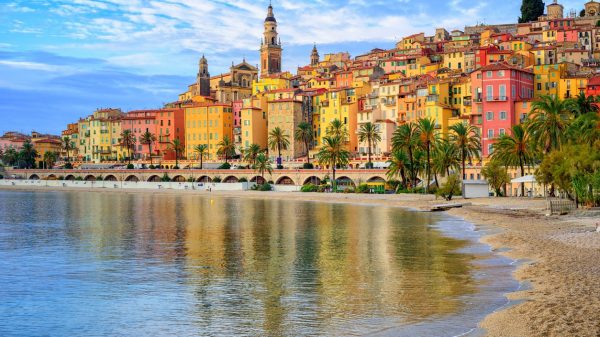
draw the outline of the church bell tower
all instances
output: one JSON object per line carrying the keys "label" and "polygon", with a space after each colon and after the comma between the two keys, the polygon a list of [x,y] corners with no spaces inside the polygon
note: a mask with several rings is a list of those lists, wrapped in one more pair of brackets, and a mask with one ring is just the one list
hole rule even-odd
{"label": "church bell tower", "polygon": [[281,67],[282,51],[281,42],[278,37],[277,28],[277,23],[273,13],[273,8],[271,4],[269,4],[267,16],[264,22],[264,28],[263,39],[261,42],[260,55],[261,53],[261,77],[272,74],[281,73]]}
{"label": "church bell tower", "polygon": [[208,71],[208,64],[207,60],[203,54],[199,62],[199,70],[197,76],[196,91],[195,95],[206,96],[210,96],[210,75]]}

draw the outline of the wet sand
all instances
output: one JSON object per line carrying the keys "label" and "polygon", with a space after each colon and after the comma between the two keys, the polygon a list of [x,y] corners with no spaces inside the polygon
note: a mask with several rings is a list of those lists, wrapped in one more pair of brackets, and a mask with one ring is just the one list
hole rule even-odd
{"label": "wet sand", "polygon": [[[482,240],[504,255],[523,262],[517,269],[514,276],[517,280],[531,284],[524,290],[507,294],[508,299],[519,301],[489,315],[479,324],[491,336],[600,336],[600,233],[595,232],[595,223],[600,222],[600,218],[567,216],[544,216],[545,201],[541,199],[507,198],[468,199],[473,205],[449,210],[449,215],[457,216],[477,225],[499,230],[497,234],[486,236]],[[269,198],[306,201],[352,203],[425,209],[434,204],[448,203],[432,196],[416,195],[388,195],[332,194],[282,192],[211,192],[160,190],[111,190],[102,191],[94,190],[95,193],[116,193],[202,194],[217,197]],[[49,188],[0,187],[0,190],[16,190],[49,191]],[[80,188],[64,189],[57,190],[86,191]],[[459,197],[455,202],[463,202]]]}

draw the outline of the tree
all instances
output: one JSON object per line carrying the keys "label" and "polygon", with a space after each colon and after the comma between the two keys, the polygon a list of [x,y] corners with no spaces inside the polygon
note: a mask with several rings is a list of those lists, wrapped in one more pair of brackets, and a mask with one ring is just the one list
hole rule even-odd
{"label": "tree", "polygon": [[153,164],[152,157],[152,145],[156,140],[156,136],[147,130],[140,138],[140,143],[148,145],[149,151],[150,162],[151,166]]}
{"label": "tree", "polygon": [[255,164],[256,166],[256,160],[259,154],[263,152],[263,151],[260,146],[260,145],[252,143],[243,152],[244,156],[243,157],[245,162],[249,163],[253,168]]}
{"label": "tree", "polygon": [[122,131],[121,136],[121,146],[122,146],[127,149],[128,153],[128,163],[131,164],[132,152],[132,148],[134,148],[136,143],[135,138],[131,130],[127,129]]}
{"label": "tree", "polygon": [[358,140],[361,142],[367,142],[368,148],[368,167],[372,167],[371,156],[372,151],[372,147],[376,147],[378,143],[382,140],[380,133],[379,126],[370,122],[361,125],[358,132]]}
{"label": "tree", "polygon": [[300,122],[294,132],[294,136],[295,140],[303,143],[306,151],[307,163],[310,163],[310,157],[309,152],[310,148],[310,144],[313,140],[313,130],[311,125],[307,122]]}
{"label": "tree", "polygon": [[348,132],[346,127],[344,123],[342,123],[339,119],[335,119],[330,122],[330,123],[326,130],[326,135],[336,137],[334,136],[338,136],[341,137],[344,142],[345,142]]}
{"label": "tree", "polygon": [[317,155],[319,163],[326,165],[330,165],[332,169],[332,187],[333,191],[336,191],[336,180],[335,176],[336,172],[336,167],[340,166],[345,165],[349,162],[350,156],[350,152],[344,148],[344,139],[339,135],[337,136],[325,136],[323,139],[323,143]]}
{"label": "tree", "polygon": [[208,153],[208,145],[204,144],[199,144],[194,147],[194,151],[197,155],[199,160],[200,160],[200,169],[204,168],[203,167],[203,159]]}
{"label": "tree", "polygon": [[[506,134],[500,137],[493,145],[492,159],[497,160],[502,164],[508,167],[516,167],[520,168],[521,177],[525,175],[525,167],[533,164],[535,156],[535,152],[531,145],[530,133],[521,125],[516,125],[512,127],[512,134],[510,135]],[[521,182],[521,196],[525,196],[525,184]]]}
{"label": "tree", "polygon": [[582,9],[579,14],[580,17],[585,17],[586,11],[585,13],[585,9]]}
{"label": "tree", "polygon": [[545,3],[541,0],[523,0],[521,7],[521,15],[518,20],[519,23],[525,23],[535,21],[537,21],[538,17],[544,15]]}
{"label": "tree", "polygon": [[6,149],[5,149],[2,157],[2,161],[8,166],[15,166],[18,164],[19,158],[19,154],[14,147],[10,147]]}
{"label": "tree", "polygon": [[181,154],[184,150],[184,146],[178,138],[175,139],[169,143],[168,148],[171,151],[175,152],[175,159],[176,161],[175,168],[179,168],[178,161],[179,159]]}
{"label": "tree", "polygon": [[458,151],[462,165],[462,174],[463,180],[466,179],[466,169],[465,165],[467,160],[471,161],[474,159],[479,159],[481,148],[481,139],[477,127],[471,125],[467,125],[462,123],[451,125],[450,130],[451,132],[449,137],[451,142],[454,143]]}
{"label": "tree", "polygon": [[458,174],[453,175],[449,176],[446,182],[436,193],[437,195],[442,196],[445,200],[450,201],[454,195],[459,195],[461,192],[461,184],[462,180]]}
{"label": "tree", "polygon": [[221,156],[225,158],[225,163],[228,163],[228,159],[233,156],[235,155],[235,145],[232,141],[228,136],[225,136],[217,145],[217,155]]}
{"label": "tree", "polygon": [[254,166],[252,167],[259,173],[261,177],[263,182],[265,181],[264,177],[264,173],[267,172],[270,174],[272,173],[272,166],[271,161],[267,155],[262,152],[257,155]]}
{"label": "tree", "polygon": [[576,118],[580,116],[585,115],[591,112],[597,113],[599,112],[598,103],[599,103],[597,98],[593,96],[587,96],[583,93],[581,93],[574,98],[571,98],[566,101],[566,104],[569,110],[571,110],[574,114]]}
{"label": "tree", "polygon": [[36,158],[38,157],[38,153],[35,149],[33,145],[30,140],[26,140],[23,145],[20,151],[18,156],[19,160],[23,162],[25,168],[28,169],[32,168],[35,166]]}
{"label": "tree", "polygon": [[58,158],[58,153],[57,153],[53,151],[46,151],[43,156],[43,161],[46,167],[46,169],[50,169],[53,168],[54,164],[55,164]]}
{"label": "tree", "polygon": [[75,145],[68,136],[64,136],[61,140],[61,146],[64,151],[65,149],[66,155],[66,162],[69,162],[70,160],[70,151],[74,149]]}
{"label": "tree", "polygon": [[419,138],[421,147],[425,150],[426,154],[426,171],[427,181],[425,186],[427,194],[429,192],[429,187],[431,179],[431,152],[433,147],[436,146],[439,140],[439,136],[435,129],[435,120],[428,118],[418,120],[417,126],[419,133]]}
{"label": "tree", "polygon": [[502,196],[502,189],[506,184],[510,183],[510,178],[507,172],[506,168],[496,161],[492,160],[483,167],[481,172],[483,176],[495,192],[496,196]]}
{"label": "tree", "polygon": [[433,153],[432,165],[435,179],[437,185],[437,176],[438,172],[442,177],[450,176],[450,170],[460,170],[460,161],[459,152],[455,144],[449,141],[441,140],[438,144],[434,150]]}
{"label": "tree", "polygon": [[392,179],[399,176],[401,177],[403,187],[406,188],[407,186],[406,171],[408,163],[408,157],[405,152],[401,149],[397,149],[392,152],[389,161],[388,159],[389,166],[387,172],[388,179]]}
{"label": "tree", "polygon": [[417,183],[417,166],[415,162],[415,151],[419,144],[419,131],[416,124],[411,122],[402,125],[395,130],[392,139],[392,147],[393,151],[404,150],[408,156],[410,177],[413,189]]}
{"label": "tree", "polygon": [[596,142],[600,140],[600,118],[597,112],[589,112],[587,114],[581,115],[574,120],[569,126],[567,133],[570,144],[580,144],[585,143],[591,146]]}
{"label": "tree", "polygon": [[280,168],[281,158],[281,150],[287,150],[290,144],[289,136],[279,127],[275,127],[269,132],[268,141],[268,145],[271,150],[278,150],[278,168]]}
{"label": "tree", "polygon": [[557,97],[548,95],[544,95],[532,103],[532,110],[527,125],[529,132],[534,143],[541,147],[541,150],[546,154],[555,149],[559,149],[561,144],[565,142],[566,138],[566,131],[569,125],[571,114],[569,110],[569,103]]}

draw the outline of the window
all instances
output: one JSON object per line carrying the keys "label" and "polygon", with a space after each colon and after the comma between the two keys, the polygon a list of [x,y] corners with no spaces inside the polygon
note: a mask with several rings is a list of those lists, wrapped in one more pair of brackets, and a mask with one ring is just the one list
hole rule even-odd
{"label": "window", "polygon": [[499,99],[502,100],[506,100],[506,86],[503,84],[499,86]]}
{"label": "window", "polygon": [[494,119],[493,118],[494,113],[490,111],[486,113],[486,120],[490,121]]}
{"label": "window", "polygon": [[492,154],[493,152],[493,144],[488,144],[488,154]]}
{"label": "window", "polygon": [[487,133],[488,139],[490,139],[494,138],[494,130],[492,129],[488,129],[488,135]]}
{"label": "window", "polygon": [[488,85],[486,88],[486,96],[488,101],[491,101],[493,98],[493,87],[492,85]]}
{"label": "window", "polygon": [[503,70],[499,70],[498,72],[498,76],[500,77],[504,77],[504,71]]}
{"label": "window", "polygon": [[499,136],[503,136],[505,133],[505,129],[501,128],[499,130]]}
{"label": "window", "polygon": [[499,114],[499,119],[501,120],[505,120],[507,119],[507,115],[506,111],[500,111]]}
{"label": "window", "polygon": [[492,78],[492,73],[493,75],[492,71],[487,71],[486,74],[487,79],[488,78]]}

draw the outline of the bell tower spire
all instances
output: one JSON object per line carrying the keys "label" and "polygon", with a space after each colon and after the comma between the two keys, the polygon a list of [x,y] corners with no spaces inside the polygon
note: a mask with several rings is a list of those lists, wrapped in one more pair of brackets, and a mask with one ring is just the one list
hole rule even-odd
{"label": "bell tower spire", "polygon": [[281,60],[282,50],[281,43],[278,37],[277,26],[277,22],[274,15],[272,3],[270,3],[267,9],[267,15],[264,22],[264,27],[263,38],[260,50],[261,58],[261,77],[271,74],[280,73],[281,71]]}

